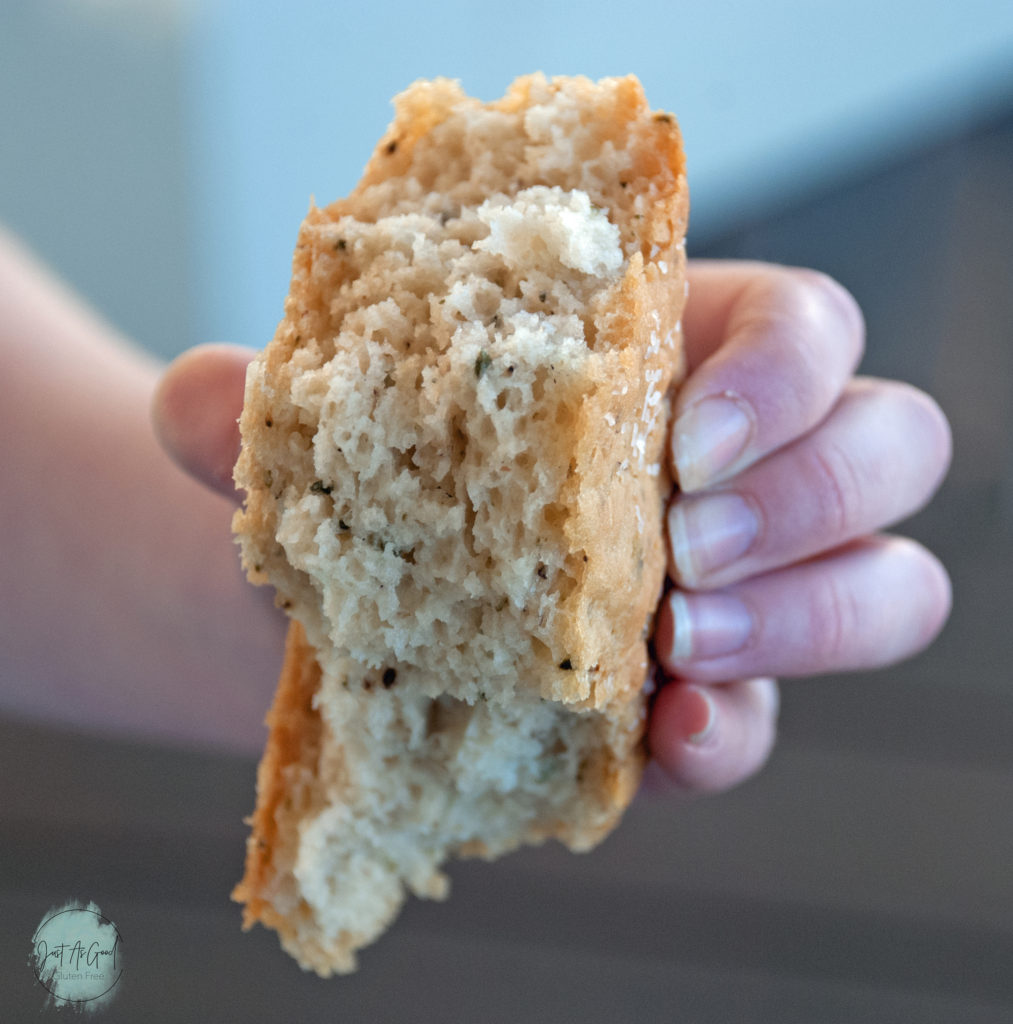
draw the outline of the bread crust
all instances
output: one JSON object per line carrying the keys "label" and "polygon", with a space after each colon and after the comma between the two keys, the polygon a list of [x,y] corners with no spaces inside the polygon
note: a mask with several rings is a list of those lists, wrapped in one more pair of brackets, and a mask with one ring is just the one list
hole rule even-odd
{"label": "bread crust", "polygon": [[[591,797],[582,819],[536,821],[515,843],[557,838],[575,850],[589,850],[615,826],[637,789],[646,758],[644,742],[649,675],[648,636],[666,572],[662,520],[671,485],[665,451],[672,391],[684,372],[680,322],[686,294],[684,240],[688,208],[681,140],[676,122],[669,114],[651,114],[638,81],[630,75],[609,94],[610,109],[603,115],[594,82],[577,80],[589,109],[629,127],[632,177],[670,182],[638,217],[634,232],[639,242],[599,326],[596,347],[602,351],[596,379],[586,380],[572,419],[561,427],[555,442],[575,468],[560,502],[575,511],[562,526],[574,566],[575,595],[558,621],[557,671],[545,685],[544,697],[582,712],[599,714],[604,724],[599,755],[583,765],[582,794]],[[232,896],[244,905],[244,929],[258,921],[277,930],[284,946],[304,965],[324,975],[353,968],[354,950],[369,938],[345,932],[329,944],[307,934],[308,906],[285,887],[287,866],[279,866],[279,816],[295,792],[312,801],[312,792],[293,787],[293,778],[311,776],[323,748],[332,740],[314,702],[322,677],[317,655],[301,623],[292,619],[278,691],[267,721],[269,736],[257,779],[257,803],[247,847],[245,874]],[[235,530],[244,540],[244,560],[251,582],[268,582],[263,560],[276,553],[257,548],[248,538],[275,534],[275,510],[269,487],[249,486],[263,475],[256,452],[280,414],[271,396],[287,393],[301,334],[319,327],[307,321],[307,311],[324,307],[313,265],[319,256],[319,229],[351,213],[361,217],[366,190],[407,173],[414,166],[418,149],[452,110],[467,102],[456,83],[440,80],[401,96],[393,124],[377,146],[358,187],[346,198],[309,213],[299,235],[285,317],[248,392],[242,420],[244,448],[237,467],[237,481],[248,488],[245,508],[236,515]],[[503,98],[487,106],[507,112],[522,111],[559,82],[532,75],[516,81]],[[476,840],[457,847],[458,856],[489,856],[503,852]],[[284,583],[272,577],[284,605]],[[613,425],[629,424],[624,434]]]}
{"label": "bread crust", "polygon": [[243,904],[243,931],[251,929],[258,922],[276,931],[283,947],[304,966],[323,976],[355,969],[354,949],[359,945],[358,936],[345,934],[338,941],[325,945],[315,937],[307,938],[306,925],[310,917],[306,904],[288,899],[279,906],[279,881],[287,871],[276,864],[279,847],[279,817],[285,805],[295,799],[292,782],[294,774],[314,772],[327,732],[313,701],[319,689],[321,670],[314,650],[308,643],[300,622],[293,620],[288,629],[283,663],[274,700],[265,721],[270,733],[257,772],[257,800],[254,812],[245,822],[252,827],[246,845],[244,876],[232,891],[231,899]]}
{"label": "bread crust", "polygon": [[245,820],[253,829],[247,840],[244,877],[232,892],[232,899],[244,904],[243,927],[248,929],[260,921],[284,934],[293,931],[286,918],[276,910],[267,894],[272,876],[273,858],[278,830],[276,814],[288,791],[286,771],[289,766],[305,763],[320,746],[322,727],[319,713],[313,708],[313,697],[319,685],[320,669],[314,653],[305,640],[305,634],[297,621],[291,621],[288,631],[283,665],[272,706],[266,718],[269,735],[257,772],[257,803],[253,815]]}

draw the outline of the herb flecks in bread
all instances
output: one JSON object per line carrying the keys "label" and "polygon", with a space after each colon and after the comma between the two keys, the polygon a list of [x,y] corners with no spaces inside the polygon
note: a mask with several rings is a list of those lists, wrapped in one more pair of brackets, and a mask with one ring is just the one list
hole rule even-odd
{"label": "herb flecks in bread", "polygon": [[396,117],[351,196],[310,212],[299,234],[285,316],[273,341],[249,369],[236,480],[248,496],[234,523],[250,579],[273,584],[293,623],[261,770],[245,875],[234,896],[246,903],[245,924],[268,923],[300,963],[325,975],[355,969],[355,952],[385,930],[408,892],[437,899],[448,891],[442,865],[450,856],[496,856],[522,844],[556,837],[577,851],[590,848],[614,827],[636,789],[642,767],[650,621],[665,573],[661,517],[670,485],[663,454],[671,390],[680,373],[687,203],[680,135],[672,117],[650,113],[637,79],[556,79],[520,78],[502,100],[483,106],[450,81],[418,82],[396,100]]}

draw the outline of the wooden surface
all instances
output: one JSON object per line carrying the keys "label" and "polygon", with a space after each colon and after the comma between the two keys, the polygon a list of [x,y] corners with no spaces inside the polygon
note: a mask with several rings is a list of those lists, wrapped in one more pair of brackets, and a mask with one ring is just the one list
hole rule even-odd
{"label": "wooden surface", "polygon": [[253,808],[253,762],[74,737],[12,722],[0,728],[0,773],[6,782],[0,810],[0,1002],[5,1020],[39,1020],[43,998],[27,963],[32,933],[48,909],[72,897],[94,900],[121,930],[125,959],[122,989],[102,1021],[315,1021],[618,1022],[996,1022],[1013,1021],[1013,627],[1013,461],[1011,457],[1013,214],[1013,120],[723,241],[713,252],[816,265],[839,276],[861,299],[871,328],[867,371],[905,377],[935,392],[956,427],[957,463],[941,497],[909,527],[941,554],[954,576],[957,605],[951,625],[932,651],[898,670],[785,684],[782,742],[764,774],[730,794],[681,806],[664,797],[638,799],[621,829],[593,854],[575,857],[553,846],[524,852],[497,864],[463,863],[453,869],[454,894],[444,905],[412,902],[393,932],[364,954],[358,975],[328,983],[302,973],[265,930],[242,934],[229,891],[241,873],[246,814]]}

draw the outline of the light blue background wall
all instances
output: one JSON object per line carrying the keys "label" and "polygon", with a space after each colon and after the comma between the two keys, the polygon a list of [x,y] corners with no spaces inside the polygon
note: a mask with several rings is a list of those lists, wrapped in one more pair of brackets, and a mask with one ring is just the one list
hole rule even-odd
{"label": "light blue background wall", "polygon": [[461,79],[468,92],[487,100],[500,96],[513,76],[530,70],[592,76],[638,73],[652,104],[676,112],[684,131],[691,177],[691,237],[702,238],[925,139],[996,99],[1013,97],[1013,2],[965,0],[959,3],[869,0],[751,0],[548,3],[544,2],[343,3],[297,0],[278,5],[209,0],[198,7],[189,77],[196,182],[201,186],[194,228],[202,287],[199,322],[213,334],[262,343],[280,314],[295,229],[312,194],[322,204],[349,191],[390,117],[389,98],[417,77],[444,75]]}
{"label": "light blue background wall", "polygon": [[327,0],[1,0],[0,10],[0,219],[12,225],[130,334],[166,355],[201,340],[224,338],[260,345],[268,340],[280,315],[295,232],[312,195],[322,204],[350,190],[391,115],[390,98],[418,76],[457,76],[474,95],[491,100],[519,73],[639,74],[652,104],[676,112],[684,129],[691,177],[691,245],[923,144],[1013,102],[1013,4],[1008,0],[848,0],[713,0],[709,2],[566,3],[536,2],[333,3]]}
{"label": "light blue background wall", "polygon": [[189,236],[191,209],[186,176],[189,116],[182,110],[183,36],[187,27],[182,11],[169,2],[113,0],[0,0],[0,223],[17,233],[123,330],[150,349],[169,355],[200,334],[193,317],[197,303]]}

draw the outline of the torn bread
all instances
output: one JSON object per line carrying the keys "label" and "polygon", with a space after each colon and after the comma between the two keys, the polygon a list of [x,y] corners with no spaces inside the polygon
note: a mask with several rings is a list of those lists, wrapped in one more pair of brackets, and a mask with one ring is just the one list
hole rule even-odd
{"label": "torn bread", "polygon": [[235,889],[247,928],[258,920],[278,931],[283,945],[302,965],[323,975],[354,970],[356,952],[387,928],[408,893],[440,899],[449,886],[441,867],[452,856],[492,856],[551,837],[586,851],[612,830],[636,789],[642,771],[650,623],[664,578],[663,509],[670,486],[664,451],[671,390],[682,369],[680,319],[685,297],[684,237],[688,205],[680,133],[671,115],[650,112],[638,80],[533,77],[517,79],[502,100],[482,105],[449,80],[418,82],[396,99],[396,117],[350,197],[310,212],[299,233],[285,315],[274,339],[249,369],[236,480],[247,496],[233,523],[251,581],[272,584],[293,622],[258,785],[244,880]]}

